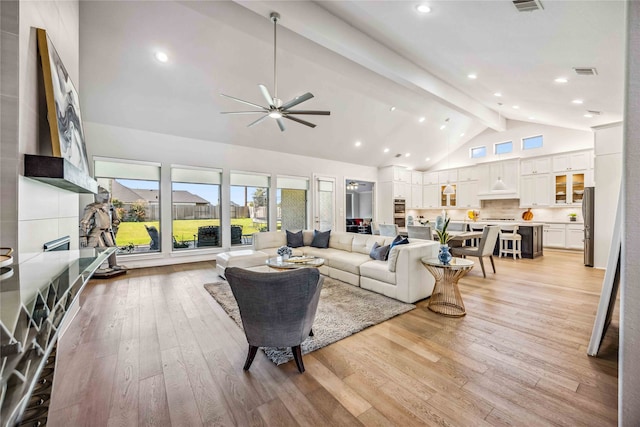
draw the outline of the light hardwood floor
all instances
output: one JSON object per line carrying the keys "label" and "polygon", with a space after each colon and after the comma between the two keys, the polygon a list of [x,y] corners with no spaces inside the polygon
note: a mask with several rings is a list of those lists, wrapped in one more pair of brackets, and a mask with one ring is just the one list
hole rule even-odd
{"label": "light hardwood floor", "polygon": [[617,425],[617,313],[603,344],[603,357],[596,359],[585,355],[598,302],[603,272],[582,266],[582,254],[547,250],[544,257],[533,260],[496,259],[497,272],[484,278],[477,267],[459,282],[468,315],[460,319],[446,318],[429,311],[424,300],[414,310],[305,356],[306,373],[299,375],[293,362],[277,367],[259,352],[249,373],[241,371],[248,347],[243,333],[203,288],[203,284],[218,280],[210,262],[135,270],[117,279],[90,282],[82,296],[82,308],[59,345],[58,362],[49,421],[50,426],[101,426],[298,425],[331,426],[365,425],[380,426],[401,425],[476,426]]}

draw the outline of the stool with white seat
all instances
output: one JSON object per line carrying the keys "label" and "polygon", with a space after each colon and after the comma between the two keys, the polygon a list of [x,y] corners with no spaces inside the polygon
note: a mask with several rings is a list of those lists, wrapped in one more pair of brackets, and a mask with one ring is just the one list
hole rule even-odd
{"label": "stool with white seat", "polygon": [[504,225],[500,227],[500,233],[499,237],[500,243],[500,258],[504,255],[508,256],[509,254],[513,255],[514,260],[519,256],[522,260],[521,250],[521,246],[522,236],[518,233],[519,225]]}
{"label": "stool with white seat", "polygon": [[[469,231],[474,232],[483,232],[485,225],[483,224],[469,223],[468,225]],[[480,238],[475,238],[470,240],[472,240],[472,246],[478,247]]]}

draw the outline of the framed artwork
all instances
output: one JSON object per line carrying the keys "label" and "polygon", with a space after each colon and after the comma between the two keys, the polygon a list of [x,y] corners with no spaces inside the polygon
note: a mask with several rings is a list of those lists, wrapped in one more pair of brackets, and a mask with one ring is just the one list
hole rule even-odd
{"label": "framed artwork", "polygon": [[78,93],[52,42],[44,29],[37,29],[37,38],[43,74],[47,108],[47,112],[52,144],[52,151],[54,156],[64,158],[89,176],[89,168]]}

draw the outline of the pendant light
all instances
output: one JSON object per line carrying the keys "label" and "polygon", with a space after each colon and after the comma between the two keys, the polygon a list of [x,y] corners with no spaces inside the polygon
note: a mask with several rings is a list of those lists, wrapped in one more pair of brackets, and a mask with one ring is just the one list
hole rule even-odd
{"label": "pendant light", "polygon": [[[506,184],[502,181],[501,177],[503,170],[503,166],[504,165],[500,164],[500,168],[501,172],[497,179],[494,183],[491,188],[492,191],[503,191],[507,190],[507,188]],[[499,109],[499,120],[501,120],[501,108],[503,104],[502,103],[498,103]],[[498,154],[498,161],[500,157],[500,154]]]}
{"label": "pendant light", "polygon": [[[455,194],[455,190],[451,184],[450,185],[449,179],[447,179],[447,183],[444,189],[442,194],[445,195],[450,195]],[[450,168],[450,137],[449,139],[450,134],[450,130],[448,130],[447,133],[447,170],[451,169]],[[446,117],[444,126],[447,126],[448,122],[449,122],[449,118],[447,118]]]}

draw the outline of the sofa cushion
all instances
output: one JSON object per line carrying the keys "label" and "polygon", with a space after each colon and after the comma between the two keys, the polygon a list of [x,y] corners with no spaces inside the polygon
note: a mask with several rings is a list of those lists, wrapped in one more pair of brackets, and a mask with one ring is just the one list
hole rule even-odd
{"label": "sofa cushion", "polygon": [[313,240],[314,235],[314,231],[312,230],[303,230],[303,245],[306,246],[310,246]]}
{"label": "sofa cushion", "polygon": [[380,246],[376,241],[370,252],[370,257],[375,260],[384,261],[387,259],[389,252],[390,248],[391,247],[387,245],[383,246]]}
{"label": "sofa cushion", "polygon": [[351,252],[353,239],[355,235],[354,233],[340,232],[335,232],[331,234],[329,241],[329,247],[332,248],[341,250]]}
{"label": "sofa cushion", "polygon": [[408,238],[407,238],[400,235],[396,236],[390,246],[391,249],[397,245],[408,244],[409,242]]}
{"label": "sofa cushion", "polygon": [[297,232],[292,232],[288,230],[286,230],[287,242],[287,246],[293,248],[298,248],[304,246],[303,241],[303,237],[302,230],[301,230]]}
{"label": "sofa cushion", "polygon": [[314,230],[314,234],[313,239],[310,245],[311,247],[320,248],[328,248],[329,246],[330,236],[331,230],[323,232],[317,231],[319,230]]}
{"label": "sofa cushion", "polygon": [[383,282],[395,285],[396,283],[396,273],[388,270],[387,262],[381,261],[372,261],[374,260],[363,263],[360,267],[360,276],[377,280]]}
{"label": "sofa cushion", "polygon": [[316,248],[309,246],[307,247],[303,247],[304,255],[311,256],[319,257],[325,259],[326,263],[324,264],[328,265],[328,261],[329,259],[338,257],[343,255],[345,252],[340,250],[329,248],[325,249],[321,248]]}
{"label": "sofa cushion", "polygon": [[354,274],[356,275],[360,275],[359,268],[360,265],[371,260],[371,258],[367,255],[356,253],[342,251],[338,254],[333,254],[329,257],[328,261],[328,265],[333,268]]}
{"label": "sofa cushion", "polygon": [[354,234],[353,238],[351,251],[360,253],[365,254],[370,254],[371,250],[373,247],[374,243],[378,243],[379,246],[385,246],[385,237],[381,236],[377,236],[364,234]]}
{"label": "sofa cushion", "polygon": [[268,232],[262,233],[258,232],[253,234],[253,245],[255,250],[261,250],[265,248],[276,248],[287,245],[286,235],[285,233],[277,232]]}

